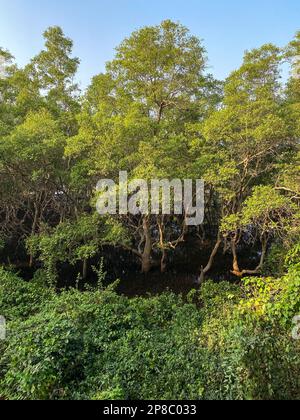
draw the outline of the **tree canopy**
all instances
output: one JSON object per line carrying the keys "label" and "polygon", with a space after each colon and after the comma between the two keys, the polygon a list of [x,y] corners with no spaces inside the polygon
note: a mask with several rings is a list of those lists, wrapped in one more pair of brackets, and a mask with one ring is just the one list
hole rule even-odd
{"label": "tree canopy", "polygon": [[[212,267],[215,257],[222,249],[233,258],[233,273],[261,272],[269,248],[285,241],[297,242],[299,223],[299,34],[284,48],[269,44],[245,53],[243,64],[224,81],[217,81],[207,71],[207,55],[203,43],[180,24],[167,20],[156,26],[146,27],[134,32],[117,47],[114,59],[107,64],[105,72],[94,77],[85,92],[80,92],[75,78],[80,60],[72,55],[73,43],[59,27],[48,28],[44,33],[45,48],[23,68],[18,68],[9,52],[1,47],[0,110],[0,202],[1,234],[4,256],[14,247],[15,253],[9,256],[10,263],[29,252],[28,260],[31,267],[40,260],[46,264],[42,250],[33,252],[28,243],[58,236],[67,243],[69,256],[65,260],[82,260],[84,274],[93,257],[101,258],[104,244],[130,252],[132,260],[140,264],[144,273],[159,266],[164,272],[191,238],[195,239],[193,246],[209,254],[208,262],[199,264],[198,271],[201,283]],[[100,217],[95,214],[96,186],[98,180],[108,178],[118,182],[119,171],[127,171],[129,180],[142,179],[149,183],[154,179],[205,179],[205,217],[203,225],[195,229],[189,229],[184,215],[148,215]],[[263,256],[257,269],[245,270],[238,268],[238,253],[250,247],[263,248]],[[77,231],[83,220],[95,220],[95,234],[88,229],[86,235]],[[291,72],[287,84],[282,79],[282,64],[290,62]],[[270,208],[261,206],[268,197],[271,201]],[[115,237],[106,230],[120,233]],[[85,247],[92,252],[78,252]],[[261,209],[259,214],[250,212]]]}

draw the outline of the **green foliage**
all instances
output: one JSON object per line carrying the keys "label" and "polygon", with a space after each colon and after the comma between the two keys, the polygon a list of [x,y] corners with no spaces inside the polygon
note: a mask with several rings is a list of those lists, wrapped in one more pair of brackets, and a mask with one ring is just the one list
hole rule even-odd
{"label": "green foliage", "polygon": [[[1,386],[1,393],[7,397],[20,399],[71,398],[93,399],[105,396],[115,389],[126,398],[160,397],[165,398],[174,397],[183,398],[196,397],[201,384],[192,376],[201,366],[197,354],[197,338],[196,329],[199,324],[200,316],[195,307],[183,304],[181,300],[170,294],[148,300],[135,299],[131,301],[112,292],[91,292],[81,293],[72,291],[63,293],[50,303],[37,315],[24,322],[11,324],[8,332],[9,336],[6,351],[0,362],[8,367]],[[190,391],[190,383],[194,383],[194,390]]]}
{"label": "green foliage", "polygon": [[269,278],[253,278],[245,280],[245,292],[247,297],[240,303],[240,310],[247,315],[249,315],[253,318],[270,320],[271,323],[275,324],[277,323],[291,326],[292,320],[294,316],[300,313],[300,271],[292,268],[287,275],[279,279]]}
{"label": "green foliage", "polygon": [[299,343],[291,338],[291,319],[299,309],[299,278],[290,273],[282,282],[272,279],[248,280],[244,287],[224,282],[219,285],[209,282],[204,284],[200,297],[202,309],[184,302],[181,298],[168,293],[158,297],[129,299],[118,295],[111,289],[98,291],[80,292],[72,290],[45,300],[38,311],[29,310],[27,319],[16,317],[8,325],[8,339],[2,344],[0,394],[7,399],[87,399],[91,400],[112,399],[218,399],[298,399],[300,364],[298,355]]}
{"label": "green foliage", "polygon": [[[0,341],[0,398],[13,399],[235,399],[300,399],[300,373],[299,342],[291,338],[292,318],[300,313],[300,211],[300,167],[299,163],[300,107],[299,62],[300,34],[283,50],[271,44],[246,52],[243,63],[223,83],[206,74],[206,53],[201,41],[180,24],[167,20],[159,25],[141,28],[123,41],[103,74],[97,75],[82,97],[74,80],[79,63],[72,55],[73,43],[58,26],[44,32],[45,48],[23,68],[18,68],[9,52],[0,47],[0,251],[9,265],[43,265],[27,283],[13,272],[0,267],[0,314],[8,320],[8,339]],[[122,247],[141,260],[144,272],[159,264],[164,271],[168,256],[188,235],[196,239],[205,255],[212,241],[217,243],[211,258],[221,246],[233,256],[234,273],[238,276],[266,273],[266,277],[248,278],[238,284],[205,282],[200,292],[191,291],[186,301],[169,293],[156,297],[130,299],[116,294],[113,286],[104,290],[103,246]],[[96,183],[101,177],[118,181],[119,170],[128,171],[128,179],[205,179],[205,220],[200,233],[187,228],[183,217],[129,217],[117,215],[101,217],[95,213]],[[56,283],[60,264],[83,265],[75,284],[87,277],[91,261],[97,259],[102,263],[92,268],[98,279],[97,290],[86,287],[85,293],[74,290],[53,292]],[[240,250],[246,251],[259,241],[262,246],[261,261],[256,270],[242,270],[238,262]],[[287,58],[291,64],[292,75],[285,88],[281,81],[281,65]],[[213,264],[211,260],[202,272],[206,274]]]}
{"label": "green foliage", "polygon": [[202,294],[206,316],[202,328],[202,341],[216,358],[212,368],[214,372],[212,388],[209,392],[209,398],[242,400],[299,399],[299,374],[300,364],[298,353],[300,348],[299,343],[291,337],[292,328],[291,324],[293,317],[299,313],[299,292],[300,280],[299,272],[297,278],[292,274],[281,281],[272,279],[250,279],[245,282],[245,286],[236,286],[236,292],[228,295],[229,288],[233,287],[225,283],[219,286],[208,282],[203,288]]}
{"label": "green foliage", "polygon": [[263,269],[263,274],[266,276],[282,276],[286,273],[286,269],[285,262],[287,255],[287,250],[284,243],[276,243],[275,241],[272,245],[267,256]]}
{"label": "green foliage", "polygon": [[33,315],[39,312],[45,303],[47,301],[52,299],[53,295],[51,291],[43,285],[38,283],[37,281],[30,282],[26,282],[20,279],[18,275],[0,268],[0,314],[5,317],[9,321],[20,320],[24,320]]}
{"label": "green foliage", "polygon": [[300,243],[297,243],[288,251],[286,256],[285,259],[285,266],[294,269],[298,269],[300,272]]}
{"label": "green foliage", "polygon": [[282,219],[282,214],[284,214],[287,222],[291,217],[293,206],[288,198],[280,194],[272,188],[268,186],[260,186],[255,188],[252,195],[246,200],[242,214],[242,222],[244,225],[248,225],[256,223],[260,225],[262,230],[267,232],[278,228],[282,228],[282,225],[278,226]]}
{"label": "green foliage", "polygon": [[38,235],[30,237],[27,241],[27,245],[29,252],[33,255],[38,257],[43,263],[46,270],[48,283],[54,284],[57,277],[56,269],[59,262],[69,262],[72,266],[81,261],[87,261],[99,254],[102,246],[107,245],[112,245],[116,243],[126,243],[126,231],[118,224],[109,218],[102,218],[96,213],[89,215],[83,215],[77,220],[73,222],[67,222],[59,224],[56,228]]}

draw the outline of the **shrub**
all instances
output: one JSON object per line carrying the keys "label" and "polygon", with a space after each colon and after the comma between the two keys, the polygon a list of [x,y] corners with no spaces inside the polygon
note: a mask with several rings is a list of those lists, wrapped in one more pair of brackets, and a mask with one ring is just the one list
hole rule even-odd
{"label": "shrub", "polygon": [[53,297],[53,292],[49,289],[45,287],[37,281],[29,282],[24,281],[15,273],[7,271],[0,267],[0,315],[5,317],[7,321],[18,319],[22,319],[24,320],[40,311],[45,302]]}
{"label": "shrub", "polygon": [[[8,289],[8,296],[17,296],[24,290],[24,299],[20,301],[16,310],[11,309],[7,340],[1,344],[0,369],[0,396],[9,399],[83,399],[91,400],[114,399],[146,400],[153,399],[190,400],[300,399],[300,342],[291,338],[290,318],[299,307],[299,275],[291,270],[282,281],[271,279],[248,279],[244,285],[233,285],[225,282],[218,284],[206,282],[199,295],[201,306],[185,302],[182,298],[169,293],[156,297],[130,299],[116,294],[112,289],[81,292],[77,290],[64,291],[56,295],[46,291],[39,302],[41,286],[23,282],[14,275],[2,272],[2,282]],[[21,311],[28,297],[29,307]],[[7,309],[13,301],[11,297],[6,303]]]}
{"label": "shrub", "polygon": [[118,393],[129,399],[173,398],[184,399],[200,397],[204,385],[201,376],[195,373],[201,371],[200,349],[198,345],[198,333],[201,323],[200,314],[194,305],[185,305],[181,299],[170,294],[150,299],[129,299],[118,296],[112,291],[81,293],[77,291],[64,292],[46,305],[41,312],[25,321],[16,322],[10,325],[8,345],[1,362],[6,368],[1,386],[2,395],[10,399],[42,399],[69,398],[92,399]]}

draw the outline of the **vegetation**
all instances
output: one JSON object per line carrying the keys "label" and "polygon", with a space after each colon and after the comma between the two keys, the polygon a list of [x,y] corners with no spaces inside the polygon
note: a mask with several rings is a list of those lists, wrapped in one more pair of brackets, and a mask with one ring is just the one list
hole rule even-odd
{"label": "vegetation", "polygon": [[[224,81],[217,81],[206,70],[207,59],[204,45],[180,24],[165,20],[160,25],[137,30],[117,48],[115,58],[107,64],[106,71],[94,77],[86,91],[81,93],[75,82],[79,59],[72,56],[72,43],[57,26],[44,32],[45,49],[20,69],[9,52],[0,48],[0,312],[7,320],[7,339],[0,341],[0,398],[13,399],[300,399],[300,341],[292,338],[293,320],[300,312],[300,33],[284,48],[269,44],[245,53],[243,64]],[[203,224],[197,228],[187,226],[186,215],[117,214],[100,216],[96,211],[97,182],[101,179],[119,180],[119,171],[127,171],[129,180],[138,179],[205,179],[205,216]],[[185,260],[185,273],[190,272],[191,253],[197,258],[196,281],[190,287],[188,297],[167,292],[157,296],[137,297],[119,295],[117,284],[111,285],[107,278],[117,278],[137,268],[143,273],[146,293],[153,272],[176,274]],[[227,282],[209,280],[219,260],[225,261]],[[282,77],[282,65],[290,64],[290,77],[286,84]],[[110,255],[119,256],[111,262]]]}
{"label": "vegetation", "polygon": [[[299,341],[291,339],[291,316],[300,309],[299,271],[289,273],[283,280],[267,279],[247,280],[243,286],[232,285],[226,282],[217,285],[207,281],[200,291],[191,294],[187,302],[170,293],[147,299],[141,298],[130,299],[116,294],[112,289],[81,292],[73,290],[59,294],[41,294],[34,283],[25,286],[15,275],[1,274],[0,300],[4,307],[4,313],[10,321],[8,327],[8,339],[2,343],[0,363],[1,377],[0,387],[2,396],[9,399],[206,399],[299,399],[300,375]],[[12,298],[17,304],[13,312],[8,304]],[[36,307],[31,296],[39,297],[40,305]],[[23,307],[28,314],[24,320]]]}

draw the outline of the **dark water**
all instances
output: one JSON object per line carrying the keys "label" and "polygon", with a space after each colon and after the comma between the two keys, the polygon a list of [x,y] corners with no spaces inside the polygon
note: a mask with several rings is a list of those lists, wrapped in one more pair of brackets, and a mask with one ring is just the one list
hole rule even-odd
{"label": "dark water", "polygon": [[[185,296],[193,289],[199,288],[197,282],[199,277],[201,265],[206,266],[209,256],[208,252],[194,251],[181,255],[177,255],[177,258],[169,258],[168,270],[162,274],[158,268],[154,269],[146,275],[141,273],[138,261],[133,260],[131,254],[116,252],[114,249],[109,254],[105,254],[104,261],[104,270],[106,273],[105,287],[119,280],[119,283],[116,291],[121,294],[130,297],[140,296],[157,295],[169,291]],[[206,277],[216,282],[226,281],[237,282],[241,280],[231,274],[232,262],[232,258],[230,254],[225,254],[221,251],[216,258],[212,269]],[[61,271],[61,276],[60,287],[70,286],[70,282],[74,284],[74,279],[80,270],[80,266],[72,268],[73,274],[71,275],[70,267],[66,266]],[[254,250],[252,257],[248,252],[241,256],[240,261],[242,265],[249,266],[249,260],[252,261],[253,269],[257,264],[257,251]],[[97,282],[97,277],[90,266],[95,265],[99,265],[99,260],[94,260],[90,265],[88,275],[87,283],[94,286]],[[84,288],[84,284],[81,283],[79,287]]]}
{"label": "dark water", "polygon": [[[205,266],[209,258],[209,249],[204,251],[194,246],[190,247],[186,246],[169,255],[168,265],[168,269],[166,273],[161,273],[158,269],[154,269],[146,275],[140,273],[140,269],[139,262],[132,257],[131,253],[124,252],[111,248],[104,249],[102,255],[89,262],[88,276],[86,280],[79,283],[79,288],[83,290],[86,285],[93,286],[97,284],[97,276],[92,267],[99,267],[101,261],[103,258],[105,277],[104,285],[107,286],[119,280],[117,292],[128,297],[156,295],[169,291],[186,296],[193,289],[197,289],[197,282],[199,275],[201,266]],[[216,257],[212,270],[208,273],[207,278],[211,279],[217,282],[226,281],[236,282],[240,280],[231,274],[232,258],[230,254],[224,253],[221,250]],[[58,289],[65,288],[75,287],[78,274],[82,271],[81,263],[75,266],[71,266],[67,264],[63,264],[58,267],[59,280],[58,278]],[[255,267],[259,259],[257,249],[252,249],[240,253],[240,265],[248,268]],[[30,280],[34,276],[34,271],[40,267],[37,265],[31,269],[24,267],[20,268],[20,273],[26,280]]]}

